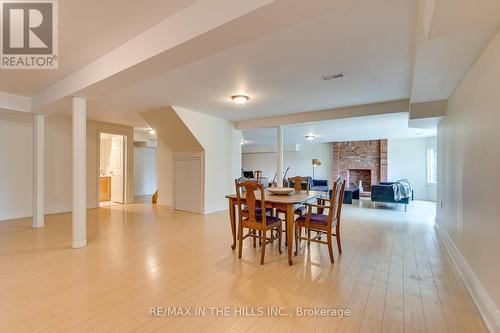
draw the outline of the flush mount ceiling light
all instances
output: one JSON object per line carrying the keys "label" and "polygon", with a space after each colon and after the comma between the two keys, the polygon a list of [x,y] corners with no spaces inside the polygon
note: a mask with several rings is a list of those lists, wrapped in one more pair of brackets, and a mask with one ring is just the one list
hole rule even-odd
{"label": "flush mount ceiling light", "polygon": [[326,81],[328,80],[344,78],[345,77],[345,73],[343,72],[339,73],[338,73],[326,75],[321,77],[321,79]]}
{"label": "flush mount ceiling light", "polygon": [[241,106],[246,103],[249,99],[249,97],[245,95],[241,95],[242,94],[238,95],[233,95],[231,98],[236,105]]}
{"label": "flush mount ceiling light", "polygon": [[313,135],[307,135],[306,134],[305,139],[311,141],[315,139],[315,136]]}

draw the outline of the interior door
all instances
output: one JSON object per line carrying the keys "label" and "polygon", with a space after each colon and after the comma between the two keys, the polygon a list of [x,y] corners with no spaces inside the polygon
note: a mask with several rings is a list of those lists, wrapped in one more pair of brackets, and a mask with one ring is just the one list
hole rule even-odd
{"label": "interior door", "polygon": [[196,213],[202,213],[202,194],[201,192],[203,188],[201,182],[202,182],[201,173],[201,157],[181,157],[174,159],[174,205],[176,210],[179,210]]}
{"label": "interior door", "polygon": [[111,172],[111,201],[120,203],[124,203],[124,136],[113,136],[111,142],[111,151],[110,158]]}

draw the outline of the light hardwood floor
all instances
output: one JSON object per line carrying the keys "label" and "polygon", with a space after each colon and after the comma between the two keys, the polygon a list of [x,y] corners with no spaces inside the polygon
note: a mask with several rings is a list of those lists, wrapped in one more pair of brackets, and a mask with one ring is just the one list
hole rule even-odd
{"label": "light hardwood floor", "polygon": [[[401,332],[487,332],[485,327],[436,235],[432,226],[435,207],[430,203],[414,202],[407,213],[397,209],[376,209],[345,204],[343,214],[343,256],[335,254],[336,264],[330,264],[326,246],[312,244],[310,250],[303,248],[292,267],[288,266],[286,255],[279,255],[276,246],[268,246],[265,266],[259,266],[259,249],[250,247],[250,240],[246,241],[242,260],[237,259],[237,252],[230,249],[231,240],[227,212],[204,216],[172,211],[167,207],[148,204],[118,205],[88,211],[88,247],[76,250],[71,249],[71,214],[47,215],[45,229],[31,229],[29,219],[0,222],[0,332],[40,331],[45,332],[83,331],[87,332],[170,331],[244,332],[248,331]],[[296,307],[349,308],[352,316],[321,318],[229,316],[225,317],[202,316],[196,317],[151,317],[149,313],[152,306],[166,306],[230,307],[231,311],[244,307],[285,307],[287,312],[293,314]]]}

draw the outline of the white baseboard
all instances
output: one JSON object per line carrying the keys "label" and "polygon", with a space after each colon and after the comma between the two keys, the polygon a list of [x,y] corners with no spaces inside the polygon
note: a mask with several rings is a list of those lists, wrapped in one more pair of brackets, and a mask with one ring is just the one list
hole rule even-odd
{"label": "white baseboard", "polygon": [[435,228],[446,250],[465,285],[465,286],[490,332],[500,332],[500,312],[492,298],[484,288],[477,276],[465,259],[445,229],[436,222]]}
{"label": "white baseboard", "polygon": [[134,197],[141,196],[153,196],[154,192],[152,193],[146,192],[148,193],[134,193]]}
{"label": "white baseboard", "polygon": [[85,241],[77,242],[73,242],[72,244],[72,248],[75,249],[82,248],[86,246],[87,244],[87,240],[83,240]]}
{"label": "white baseboard", "polygon": [[61,205],[59,206],[49,207],[45,209],[45,213],[46,215],[53,214],[57,214],[71,212],[72,208],[72,205]]}
{"label": "white baseboard", "polygon": [[32,216],[32,210],[30,209],[28,210],[8,211],[1,212],[0,215],[0,221],[12,220],[17,219],[23,218],[27,218]]}
{"label": "white baseboard", "polygon": [[[17,211],[5,212],[0,213],[0,221],[11,220],[25,218],[31,218],[33,213],[31,209],[27,210],[21,210]],[[48,207],[45,208],[45,215],[58,214],[63,213],[67,213],[72,211],[72,204],[67,205],[63,205]],[[93,209],[98,207],[97,202],[87,203],[87,209]]]}
{"label": "white baseboard", "polygon": [[228,209],[228,203],[226,202],[224,203],[209,205],[205,206],[203,212],[204,215],[214,213]]}
{"label": "white baseboard", "polygon": [[158,199],[157,204],[171,207],[173,206],[173,203],[171,199],[167,199],[163,200],[159,198]]}

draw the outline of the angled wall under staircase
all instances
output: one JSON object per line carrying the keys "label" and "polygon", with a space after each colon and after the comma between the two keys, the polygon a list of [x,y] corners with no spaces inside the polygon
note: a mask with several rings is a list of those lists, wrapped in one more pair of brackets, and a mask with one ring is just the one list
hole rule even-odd
{"label": "angled wall under staircase", "polygon": [[159,196],[158,203],[171,206],[174,201],[174,192],[173,185],[175,177],[173,163],[175,157],[187,154],[201,154],[203,158],[202,168],[203,176],[203,206],[199,211],[205,214],[225,209],[227,205],[225,195],[230,192],[234,192],[234,179],[239,177],[241,172],[241,132],[235,129],[235,123],[194,111],[174,106],[169,106],[141,113],[141,115],[150,126],[157,132],[158,140],[157,161]]}

